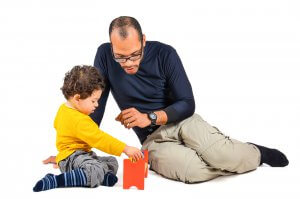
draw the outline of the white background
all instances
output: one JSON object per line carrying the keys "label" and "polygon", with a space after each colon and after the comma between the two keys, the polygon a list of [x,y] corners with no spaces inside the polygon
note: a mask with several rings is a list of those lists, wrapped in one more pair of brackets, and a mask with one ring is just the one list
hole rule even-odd
{"label": "white background", "polygon": [[[124,1],[53,1],[15,1],[0,1],[0,97],[1,112],[0,131],[1,151],[0,198],[14,198],[23,196],[27,198],[139,198],[152,198],[157,197],[180,198],[187,195],[192,198],[286,198],[288,194],[299,198],[299,175],[300,94],[299,90],[300,80],[300,25],[299,2],[290,0],[258,0],[162,1]],[[111,21],[120,15],[129,15],[138,19],[148,40],[156,40],[172,45],[177,51],[181,58],[192,85],[196,102],[196,112],[206,120],[220,129],[226,134],[237,139],[277,148],[286,153],[290,161],[290,166],[283,168],[259,167],[256,171],[241,175],[220,178],[204,183],[190,185],[165,179],[151,172],[145,183],[145,191],[139,191],[135,188],[128,190],[122,190],[122,161],[124,156],[120,157],[119,181],[114,188],[100,187],[93,189],[72,188],[33,193],[32,188],[36,182],[47,173],[60,173],[49,165],[42,165],[41,160],[56,153],[53,122],[57,109],[64,100],[60,90],[65,72],[75,65],[82,64],[93,64],[96,49],[101,43],[109,41],[108,28]],[[120,111],[110,95],[101,128],[129,144],[140,147],[138,140],[134,133],[125,129],[113,120]]]}

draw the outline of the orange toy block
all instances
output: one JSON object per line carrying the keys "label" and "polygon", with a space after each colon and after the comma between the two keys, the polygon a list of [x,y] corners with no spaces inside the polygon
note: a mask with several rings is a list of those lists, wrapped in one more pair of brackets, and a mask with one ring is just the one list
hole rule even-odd
{"label": "orange toy block", "polygon": [[128,189],[132,186],[136,186],[139,190],[144,190],[144,177],[145,179],[148,175],[148,151],[146,150],[143,151],[144,155],[144,158],[139,160],[135,162],[129,159],[124,159],[123,172],[123,189]]}

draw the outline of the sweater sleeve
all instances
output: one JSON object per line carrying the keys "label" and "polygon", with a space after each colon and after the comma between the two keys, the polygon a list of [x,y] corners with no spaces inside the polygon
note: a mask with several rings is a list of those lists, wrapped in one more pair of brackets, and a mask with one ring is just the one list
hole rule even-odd
{"label": "sweater sleeve", "polygon": [[96,148],[106,153],[113,155],[120,156],[122,153],[126,145],[125,143],[115,138],[110,135],[99,129],[96,123],[88,117],[82,119],[77,123],[76,130],[76,137],[88,144],[90,146],[94,148]]}
{"label": "sweater sleeve", "polygon": [[101,45],[98,49],[95,58],[94,63],[94,67],[96,67],[105,80],[105,88],[98,102],[99,105],[91,115],[90,113],[90,116],[97,125],[100,126],[104,113],[106,105],[110,90],[110,84],[108,80],[107,63],[107,58],[105,54],[105,52],[104,45]]}
{"label": "sweater sleeve", "polygon": [[168,88],[170,91],[170,97],[172,100],[172,104],[164,109],[168,117],[167,124],[174,122],[181,121],[194,114],[195,108],[195,103],[192,88],[185,71],[181,61],[175,49],[173,49],[166,58],[164,66],[165,76],[167,80]]}

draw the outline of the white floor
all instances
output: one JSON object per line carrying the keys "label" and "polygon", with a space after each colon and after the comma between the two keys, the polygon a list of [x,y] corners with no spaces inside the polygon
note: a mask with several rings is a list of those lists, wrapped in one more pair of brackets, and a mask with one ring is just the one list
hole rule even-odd
{"label": "white floor", "polygon": [[[135,186],[128,190],[124,190],[122,187],[122,169],[118,173],[119,181],[115,186],[110,188],[106,187],[100,187],[92,189],[86,188],[69,188],[57,189],[43,192],[35,193],[31,191],[33,185],[38,178],[48,172],[59,173],[56,169],[52,169],[50,165],[46,166],[38,165],[38,169],[21,176],[26,177],[27,178],[17,181],[12,178],[11,182],[20,187],[8,186],[0,192],[14,196],[26,196],[26,198],[62,198],[66,197],[71,198],[96,198],[100,197],[125,198],[154,198],[158,197],[171,198],[181,198],[185,197],[194,198],[218,198],[222,197],[229,198],[270,198],[287,198],[287,195],[295,197],[288,197],[291,198],[298,198],[300,193],[298,180],[300,176],[297,168],[295,168],[295,164],[292,164],[285,168],[272,168],[265,166],[258,168],[256,171],[241,175],[222,177],[216,179],[208,182],[196,184],[186,184],[179,182],[165,179],[150,170],[149,175],[145,180],[145,190],[138,190]],[[23,172],[26,172],[24,168]]]}

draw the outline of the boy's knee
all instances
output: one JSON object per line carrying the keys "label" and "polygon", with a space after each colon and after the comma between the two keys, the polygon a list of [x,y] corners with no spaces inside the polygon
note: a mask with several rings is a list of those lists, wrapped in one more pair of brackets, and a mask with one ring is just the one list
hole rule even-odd
{"label": "boy's knee", "polygon": [[111,156],[112,157],[109,157],[106,163],[107,163],[108,168],[112,173],[116,175],[117,174],[118,166],[119,168],[118,162],[116,158]]}
{"label": "boy's knee", "polygon": [[96,164],[87,164],[82,167],[86,175],[87,179],[87,186],[92,187],[96,187],[100,186],[104,178],[105,172],[104,168]]}

